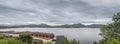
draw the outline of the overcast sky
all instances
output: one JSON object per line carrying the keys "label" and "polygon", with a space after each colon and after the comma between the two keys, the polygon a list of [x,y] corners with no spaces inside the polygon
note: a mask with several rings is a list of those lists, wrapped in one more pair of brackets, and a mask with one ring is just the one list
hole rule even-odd
{"label": "overcast sky", "polygon": [[99,24],[104,24],[110,22],[111,22],[111,17],[112,17],[114,13],[119,12],[120,12],[120,0],[0,0],[0,24],[25,24],[34,23],[32,24],[44,23],[52,25],[59,24],[66,24],[79,23],[90,24],[94,23],[97,24],[101,23]]}

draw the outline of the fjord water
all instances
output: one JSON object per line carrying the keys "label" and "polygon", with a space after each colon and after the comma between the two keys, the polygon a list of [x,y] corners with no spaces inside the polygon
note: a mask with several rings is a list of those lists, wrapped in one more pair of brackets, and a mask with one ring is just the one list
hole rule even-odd
{"label": "fjord water", "polygon": [[80,44],[92,44],[94,40],[95,41],[99,41],[102,37],[98,34],[100,33],[100,29],[98,28],[12,28],[10,29],[0,29],[0,31],[14,31],[18,32],[25,31],[38,32],[43,32],[50,33],[54,33],[56,35],[63,35],[71,39],[75,39],[80,40]]}

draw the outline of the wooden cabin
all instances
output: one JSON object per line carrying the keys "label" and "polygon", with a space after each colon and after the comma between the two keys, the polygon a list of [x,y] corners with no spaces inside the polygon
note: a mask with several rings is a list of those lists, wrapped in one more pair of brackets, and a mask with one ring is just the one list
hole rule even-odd
{"label": "wooden cabin", "polygon": [[37,32],[35,33],[36,32],[32,33],[32,36],[35,37],[46,39],[53,39],[55,35],[52,33],[39,33]]}

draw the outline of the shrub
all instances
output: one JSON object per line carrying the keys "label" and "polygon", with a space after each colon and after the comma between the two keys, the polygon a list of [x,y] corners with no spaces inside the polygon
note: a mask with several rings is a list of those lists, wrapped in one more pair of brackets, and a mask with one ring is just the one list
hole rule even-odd
{"label": "shrub", "polygon": [[73,39],[71,40],[65,39],[63,43],[62,41],[62,44],[79,44],[81,43],[77,40]]}
{"label": "shrub", "polygon": [[32,43],[32,39],[33,39],[31,35],[27,34],[20,34],[19,37],[20,40],[24,42],[26,42],[30,44]]}
{"label": "shrub", "polygon": [[4,34],[0,34],[0,39],[2,39],[6,36]]}

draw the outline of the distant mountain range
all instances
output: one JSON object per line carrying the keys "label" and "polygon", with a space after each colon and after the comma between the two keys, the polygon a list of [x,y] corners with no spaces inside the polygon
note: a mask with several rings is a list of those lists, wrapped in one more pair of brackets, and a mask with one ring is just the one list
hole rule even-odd
{"label": "distant mountain range", "polygon": [[86,25],[79,23],[77,24],[66,24],[57,26],[53,26],[45,24],[32,24],[20,25],[12,25],[4,24],[0,24],[0,28],[18,28],[29,27],[33,27],[46,28],[82,28],[80,27],[87,28],[99,28],[103,25],[101,24],[96,24]]}

